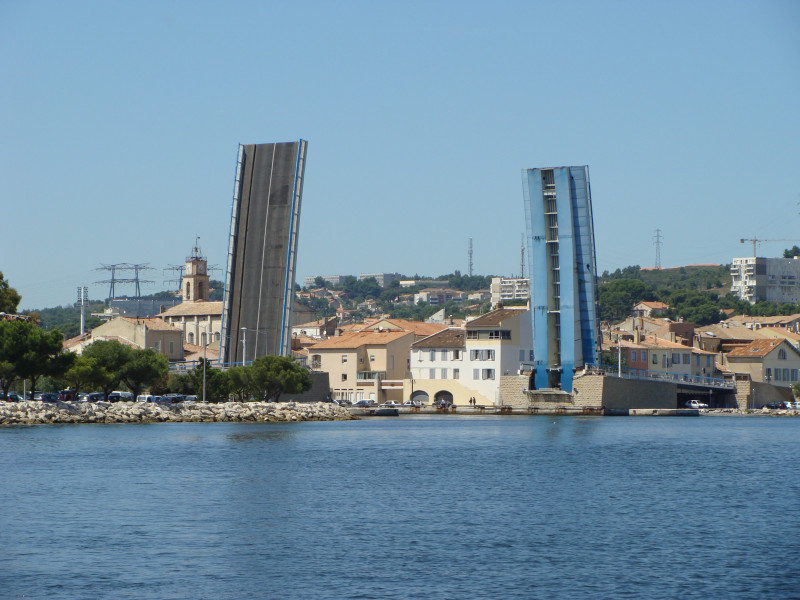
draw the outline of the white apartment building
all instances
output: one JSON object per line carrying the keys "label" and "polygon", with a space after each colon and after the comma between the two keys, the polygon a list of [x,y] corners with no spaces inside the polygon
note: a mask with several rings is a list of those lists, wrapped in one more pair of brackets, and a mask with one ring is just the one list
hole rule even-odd
{"label": "white apartment building", "polygon": [[527,278],[516,278],[494,277],[493,276],[490,289],[491,293],[491,301],[493,305],[510,300],[526,300],[530,299],[530,280]]}
{"label": "white apartment building", "polygon": [[734,258],[731,267],[732,285],[731,292],[741,299],[746,300],[752,304],[760,300],[781,303],[800,303],[800,260],[793,258],[779,258],[746,257],[742,258]]}
{"label": "white apartment building", "polygon": [[450,328],[414,343],[411,348],[410,368],[411,378],[405,385],[404,397],[426,403],[442,400],[459,405],[468,405],[471,398],[475,398],[477,405],[503,405],[500,389],[500,377],[504,375],[515,375],[533,369],[533,346],[530,311],[524,308],[504,308],[493,311],[466,324],[465,328]]}

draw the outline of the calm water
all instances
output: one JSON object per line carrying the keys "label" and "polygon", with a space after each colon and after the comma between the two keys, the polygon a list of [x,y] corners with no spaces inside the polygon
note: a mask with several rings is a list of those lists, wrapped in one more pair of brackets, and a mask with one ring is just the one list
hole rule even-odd
{"label": "calm water", "polygon": [[493,599],[562,598],[800,598],[800,419],[736,418],[414,417],[346,422],[281,424],[186,424],[37,426],[0,429],[0,598],[208,598]]}

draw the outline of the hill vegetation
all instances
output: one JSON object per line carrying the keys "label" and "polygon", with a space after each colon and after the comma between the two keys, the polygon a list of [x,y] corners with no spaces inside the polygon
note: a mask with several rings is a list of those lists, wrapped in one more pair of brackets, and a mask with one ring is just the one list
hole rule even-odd
{"label": "hill vegetation", "polygon": [[673,319],[682,319],[700,326],[716,323],[728,316],[722,310],[732,311],[731,315],[754,315],[765,316],[786,315],[800,313],[800,305],[768,302],[748,303],[730,293],[731,278],[729,265],[698,265],[681,267],[673,269],[642,269],[637,265],[618,269],[612,273],[604,272],[598,282],[599,294],[600,319],[611,323],[621,321],[631,314],[632,307],[640,301],[661,301],[671,307],[663,316]]}

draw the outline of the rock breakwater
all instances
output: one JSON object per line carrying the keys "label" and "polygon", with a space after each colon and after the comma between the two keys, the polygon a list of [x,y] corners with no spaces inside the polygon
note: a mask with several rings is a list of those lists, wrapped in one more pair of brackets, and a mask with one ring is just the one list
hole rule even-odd
{"label": "rock breakwater", "polygon": [[162,422],[286,422],[355,419],[346,408],[330,403],[300,403],[296,402],[276,403],[257,402],[235,403],[186,403],[170,404],[123,402],[112,403],[70,402],[49,403],[30,401],[16,403],[0,401],[0,425],[59,423],[139,423]]}

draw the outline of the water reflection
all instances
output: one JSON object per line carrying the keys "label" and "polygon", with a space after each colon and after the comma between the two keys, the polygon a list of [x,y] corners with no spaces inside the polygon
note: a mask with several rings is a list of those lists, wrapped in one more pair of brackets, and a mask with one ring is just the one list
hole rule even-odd
{"label": "water reflection", "polygon": [[293,432],[289,430],[254,430],[256,431],[240,432],[229,434],[225,438],[231,441],[238,443],[244,443],[258,441],[278,442],[291,440],[294,436]]}

